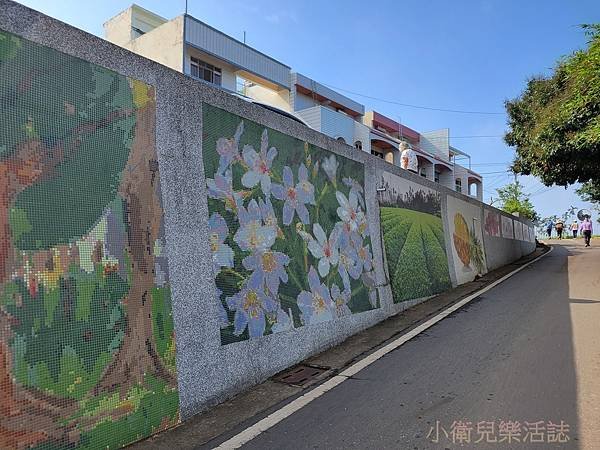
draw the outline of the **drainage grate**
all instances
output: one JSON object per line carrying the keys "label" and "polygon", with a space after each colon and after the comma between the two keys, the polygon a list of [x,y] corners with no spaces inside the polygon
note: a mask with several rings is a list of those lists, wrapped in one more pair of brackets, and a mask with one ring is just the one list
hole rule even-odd
{"label": "drainage grate", "polygon": [[321,378],[324,373],[328,372],[327,368],[313,366],[301,365],[293,368],[274,377],[274,380],[283,383],[295,386],[303,387]]}

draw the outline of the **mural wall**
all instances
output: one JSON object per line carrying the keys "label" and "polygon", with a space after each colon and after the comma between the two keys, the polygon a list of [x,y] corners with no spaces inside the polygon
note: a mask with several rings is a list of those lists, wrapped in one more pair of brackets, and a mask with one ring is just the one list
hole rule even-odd
{"label": "mural wall", "polygon": [[514,225],[514,238],[517,240],[523,240],[523,228],[520,221],[513,219]]}
{"label": "mural wall", "polygon": [[487,273],[487,268],[482,234],[481,217],[481,208],[452,196],[447,196],[447,213],[449,228],[448,233],[451,237],[452,241],[452,254],[456,276],[457,284],[462,284],[473,280],[477,275],[481,275]]}
{"label": "mural wall", "polygon": [[501,221],[502,237],[512,239],[516,238],[515,237],[514,231],[513,220],[512,219],[503,215],[501,215]]}
{"label": "mural wall", "polygon": [[531,242],[535,242],[535,229],[532,225],[532,227],[529,227],[529,241]]}
{"label": "mural wall", "polygon": [[178,396],[175,361],[175,347],[169,283],[155,141],[155,99],[152,87],[92,64],[0,31],[0,256],[0,449],[37,448],[41,449],[116,448],[178,423]]}
{"label": "mural wall", "polygon": [[209,105],[203,105],[203,153],[208,192],[210,238],[217,292],[216,302],[220,312],[221,342],[226,344],[314,324],[373,309],[379,306],[374,280],[372,253],[365,211],[363,165]]}
{"label": "mural wall", "polygon": [[442,221],[440,193],[392,174],[384,172],[381,184],[386,190],[379,193],[381,221],[386,258],[394,302],[397,303],[405,300],[426,297],[443,291],[451,287]]}
{"label": "mural wall", "polygon": [[501,234],[500,229],[500,214],[497,213],[486,208],[484,208],[484,231],[486,235],[496,237],[500,237]]}

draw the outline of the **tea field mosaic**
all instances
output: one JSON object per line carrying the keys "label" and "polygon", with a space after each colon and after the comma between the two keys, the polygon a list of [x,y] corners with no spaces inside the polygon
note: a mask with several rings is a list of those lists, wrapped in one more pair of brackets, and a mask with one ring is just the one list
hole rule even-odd
{"label": "tea field mosaic", "polygon": [[385,190],[379,191],[380,216],[388,270],[393,297],[395,303],[411,299],[427,297],[449,289],[451,285],[441,213],[441,204],[440,193],[392,174],[383,173],[381,187]]}

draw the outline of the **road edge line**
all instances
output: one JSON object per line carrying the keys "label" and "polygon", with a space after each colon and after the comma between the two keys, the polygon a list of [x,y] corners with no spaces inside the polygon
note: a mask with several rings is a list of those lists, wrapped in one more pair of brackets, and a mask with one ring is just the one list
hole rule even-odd
{"label": "road edge line", "polygon": [[445,309],[413,329],[355,363],[343,371],[277,410],[220,444],[213,450],[237,449],[310,403],[357,373],[434,325],[479,296],[495,287],[513,276],[519,272],[552,252],[555,247],[551,246],[548,251],[521,266]]}

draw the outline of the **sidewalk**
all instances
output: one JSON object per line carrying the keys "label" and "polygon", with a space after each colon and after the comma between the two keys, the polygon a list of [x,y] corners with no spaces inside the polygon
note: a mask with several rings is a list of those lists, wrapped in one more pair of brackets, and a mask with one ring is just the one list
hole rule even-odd
{"label": "sidewalk", "polygon": [[[196,448],[254,418],[261,418],[307,391],[316,384],[322,382],[335,375],[354,362],[361,359],[398,336],[417,326],[440,311],[457,302],[507,274],[522,265],[548,251],[548,247],[537,248],[535,252],[513,263],[488,273],[481,278],[448,291],[420,304],[406,310],[366,330],[351,337],[339,345],[304,361],[298,365],[319,368],[325,370],[310,382],[301,386],[276,381],[280,374],[188,420],[177,427],[140,442],[132,445],[130,449],[165,449],[169,448],[188,449]],[[287,369],[284,373],[291,371]]]}

